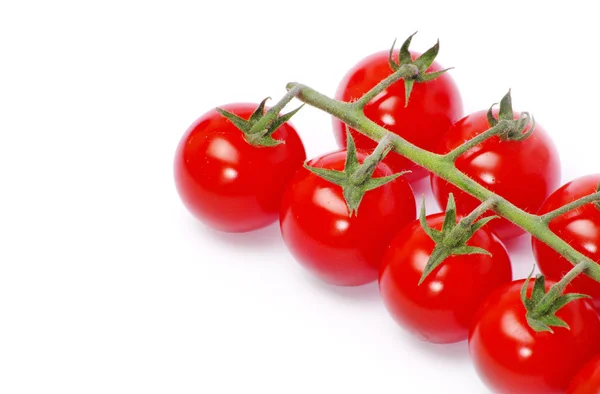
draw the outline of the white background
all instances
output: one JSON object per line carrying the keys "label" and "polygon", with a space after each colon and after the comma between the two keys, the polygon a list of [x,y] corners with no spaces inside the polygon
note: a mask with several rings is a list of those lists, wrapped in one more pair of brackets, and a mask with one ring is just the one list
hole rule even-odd
{"label": "white background", "polygon": [[[457,67],[451,73],[461,89],[466,113],[486,108],[512,88],[515,109],[531,111],[556,141],[563,161],[563,181],[599,170],[597,112],[600,81],[597,74],[599,25],[587,2],[535,2],[386,1],[203,1],[188,2],[113,1],[91,2],[2,2],[0,6],[0,393],[26,393],[487,393],[470,364],[466,343],[439,347],[414,340],[393,323],[380,301],[376,284],[352,289],[330,287],[307,275],[285,250],[276,224],[253,234],[231,235],[212,232],[193,220],[179,201],[172,180],[172,155],[183,132],[201,113],[223,103],[282,97],[287,81],[301,81],[331,96],[344,73],[361,58],[419,30],[412,48],[422,51],[441,39],[440,64]],[[293,119],[311,157],[335,149],[329,117],[307,107]],[[533,263],[527,236],[510,245],[517,277],[525,276]],[[429,209],[437,209],[429,198]]]}

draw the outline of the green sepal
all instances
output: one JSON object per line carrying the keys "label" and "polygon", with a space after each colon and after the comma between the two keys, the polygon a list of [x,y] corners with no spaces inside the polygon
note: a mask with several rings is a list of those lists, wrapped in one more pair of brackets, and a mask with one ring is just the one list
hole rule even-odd
{"label": "green sepal", "polygon": [[399,51],[399,66],[404,64],[408,64],[412,63],[412,57],[410,53],[409,49],[412,39],[417,33],[418,32],[415,32],[409,36],[404,42],[401,47]]}
{"label": "green sepal", "polygon": [[423,270],[422,275],[419,280],[418,285],[421,285],[428,276],[446,259],[451,256],[451,252],[441,244],[437,244],[431,253],[427,263]]}
{"label": "green sepal", "polygon": [[343,171],[339,171],[315,167],[308,166],[305,162],[304,166],[307,170],[324,179],[330,182],[340,186],[344,183],[347,177]]}
{"label": "green sepal", "polygon": [[549,326],[550,329],[551,330],[548,331],[553,332],[551,328],[550,327],[562,327],[570,330],[569,326],[564,320],[560,318],[555,315],[549,315],[540,319],[541,322]]}
{"label": "green sepal", "polygon": [[528,324],[534,331],[539,332],[548,332],[552,333],[554,332],[550,326],[545,322],[543,320],[537,319],[532,319],[526,316],[526,320]]}
{"label": "green sepal", "polygon": [[425,233],[437,244],[442,242],[442,232],[434,229],[430,227],[426,219],[426,215],[425,196],[423,195],[419,218],[420,224]]}
{"label": "green sepal", "polygon": [[[520,296],[522,302],[527,310],[533,308],[534,304],[533,300],[529,299],[527,296],[527,292],[530,280],[533,275],[535,268],[535,266],[525,280],[523,286],[521,287]],[[532,291],[532,298],[534,293]]]}
{"label": "green sepal", "polygon": [[577,293],[560,294],[556,295],[551,288],[547,293],[545,289],[545,275],[537,275],[532,290],[531,296],[527,298],[527,290],[533,273],[533,269],[521,288],[520,296],[523,304],[526,310],[526,318],[529,325],[535,332],[547,332],[554,333],[552,327],[558,327],[570,329],[569,325],[562,319],[555,315],[557,312],[569,303],[578,299],[586,298],[590,298],[589,295]]}
{"label": "green sepal", "polygon": [[414,86],[415,80],[407,79],[404,80],[405,92],[405,107],[409,106],[408,105],[409,100]]}
{"label": "green sepal", "polygon": [[253,142],[253,140],[250,136],[245,138],[253,145],[263,147],[273,147],[277,146],[281,144],[285,144],[285,141],[275,139],[270,136],[265,136],[255,140],[257,142]]}
{"label": "green sepal", "polygon": [[398,58],[398,62],[394,62],[393,56],[395,45],[398,39],[394,39],[394,40],[389,52],[388,62],[393,72],[398,71],[401,65],[408,64],[412,64],[412,59],[411,55],[409,51],[409,47],[413,36],[418,32],[415,32],[406,39],[399,50]]}
{"label": "green sepal", "polygon": [[443,233],[449,231],[456,226],[456,207],[455,200],[452,193],[450,193],[448,199],[446,206],[445,215],[442,231]]}
{"label": "green sepal", "polygon": [[419,74],[425,74],[425,73],[433,63],[439,52],[439,40],[437,40],[436,44],[423,53],[419,58],[415,59],[413,63],[419,70]]}
{"label": "green sepal", "polygon": [[539,304],[539,303],[545,295],[546,294],[545,287],[545,276],[541,275],[537,275],[536,278],[533,289],[532,290],[532,294],[531,299],[534,304]]}
{"label": "green sepal", "polygon": [[267,130],[266,136],[270,136],[281,126],[285,123],[289,121],[295,114],[303,108],[305,104],[302,104],[297,108],[283,115],[278,117],[269,127]]}
{"label": "green sepal", "polygon": [[270,97],[266,97],[268,98],[263,99],[257,108],[252,114],[249,120],[247,121],[251,124],[253,124],[257,122],[263,115],[266,102],[270,99]]}
{"label": "green sepal", "polygon": [[219,114],[227,119],[243,133],[246,140],[249,144],[258,147],[274,147],[286,142],[272,138],[272,134],[282,125],[291,119],[304,105],[304,104],[292,111],[281,116],[276,115],[273,119],[265,123],[265,128],[253,130],[254,126],[266,116],[265,109],[265,103],[271,98],[267,97],[260,103],[250,117],[246,120],[235,114],[217,107],[216,110]]}
{"label": "green sepal", "polygon": [[305,164],[304,167],[314,174],[342,188],[344,197],[349,211],[349,216],[357,215],[359,206],[364,196],[368,191],[373,190],[390,182],[410,171],[405,171],[387,176],[375,178],[372,177],[378,163],[385,155],[387,151],[380,157],[375,157],[375,153],[367,157],[362,164],[359,163],[357,151],[354,141],[348,128],[346,128],[347,138],[346,160],[343,171],[322,168],[312,167]]}
{"label": "green sepal", "polygon": [[407,106],[415,83],[425,83],[435,79],[452,68],[450,68],[439,71],[426,73],[433,63],[439,52],[439,39],[436,44],[427,50],[420,56],[413,61],[409,49],[412,39],[416,33],[416,31],[406,39],[399,50],[398,61],[394,61],[393,56],[396,41],[395,39],[389,53],[388,62],[393,72],[397,72],[403,65],[413,64],[419,71],[412,77],[407,77],[403,79],[405,88],[405,106]]}
{"label": "green sepal", "polygon": [[[394,39],[393,43],[389,51],[388,59],[388,63],[390,67],[394,72],[398,70],[398,64],[393,60],[394,48],[397,41],[397,39]],[[402,59],[398,60],[401,61],[401,60]]]}
{"label": "green sepal", "polygon": [[239,129],[243,132],[246,133],[250,130],[251,127],[248,121],[228,111],[224,110],[220,108],[216,108],[216,111],[231,122]]}
{"label": "green sepal", "polygon": [[423,83],[431,81],[437,78],[446,72],[454,68],[450,67],[439,71],[426,73],[424,74],[420,74],[418,81],[419,82]]}
{"label": "green sepal", "polygon": [[473,224],[473,232],[475,232],[484,226],[489,222],[495,219],[499,219],[501,217],[497,215],[493,215],[491,216],[487,216],[483,218],[482,218]]}
{"label": "green sepal", "polygon": [[358,157],[354,140],[347,126],[346,127],[346,138],[347,142],[346,151],[347,152],[344,170],[346,172],[354,172],[358,168],[360,164],[359,165]]}
{"label": "green sepal", "polygon": [[489,256],[493,256],[490,252],[483,248],[465,245],[466,246],[457,247],[452,250],[452,255],[466,255],[481,254]]}
{"label": "green sepal", "polygon": [[569,303],[575,300],[580,299],[588,299],[592,297],[588,295],[580,293],[567,293],[569,294],[564,294],[559,297],[552,305],[549,310],[551,313],[555,313],[563,307]]}
{"label": "green sepal", "polygon": [[498,124],[498,120],[494,117],[493,112],[493,108],[499,103],[495,103],[491,105],[487,113],[487,116],[488,124],[492,127],[496,126]]}
{"label": "green sepal", "polygon": [[363,186],[365,190],[370,191],[368,190],[373,190],[386,184],[405,174],[411,171],[402,171],[402,172],[383,177],[373,178],[368,179]]}
{"label": "green sepal", "polygon": [[427,222],[426,218],[425,201],[423,197],[419,218],[420,223],[423,230],[434,242],[435,246],[423,270],[422,276],[419,281],[419,285],[441,264],[449,257],[455,255],[463,255],[482,254],[491,256],[491,253],[483,248],[467,245],[467,243],[477,231],[490,221],[498,217],[496,216],[485,217],[478,220],[479,216],[485,212],[489,206],[485,207],[483,204],[466,217],[457,223],[456,206],[453,194],[450,194],[446,206],[444,220],[441,231],[436,230],[431,228]]}
{"label": "green sepal", "polygon": [[506,95],[501,99],[500,104],[498,115],[499,120],[513,120],[514,114],[512,104],[511,90],[509,90]]}
{"label": "green sepal", "polygon": [[[501,128],[497,134],[499,138],[505,141],[521,141],[527,139],[534,131],[536,123],[534,117],[527,112],[523,112],[517,120],[514,119],[514,115],[512,103],[511,90],[509,90],[502,99],[499,104],[498,119],[495,118],[493,112],[494,104],[490,107],[487,113],[487,119],[490,127],[495,127],[502,123],[500,126]],[[527,127],[531,122],[531,127],[526,131]]]}
{"label": "green sepal", "polygon": [[470,246],[466,245],[455,247],[451,249],[445,247],[441,244],[437,244],[432,252],[423,272],[418,284],[421,285],[424,280],[445,260],[450,256],[459,255],[465,255],[482,254],[491,256],[491,253],[483,248]]}

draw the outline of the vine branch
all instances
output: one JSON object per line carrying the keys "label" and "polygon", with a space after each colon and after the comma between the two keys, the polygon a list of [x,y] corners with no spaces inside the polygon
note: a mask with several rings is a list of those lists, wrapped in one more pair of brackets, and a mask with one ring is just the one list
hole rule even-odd
{"label": "vine branch", "polygon": [[365,94],[359,99],[352,104],[359,108],[364,108],[368,103],[370,101],[392,84],[398,81],[409,77],[413,77],[417,75],[419,71],[417,67],[413,64],[404,64],[395,72],[379,83]]}
{"label": "vine branch", "polygon": [[[528,213],[474,181],[456,167],[451,159],[453,155],[447,156],[437,154],[418,147],[396,134],[389,134],[393,147],[393,151],[405,157],[481,201],[492,199],[495,203],[493,209],[497,214],[523,229],[562,255],[575,266],[584,261],[590,263],[584,273],[600,283],[600,266],[568,244],[548,228],[547,219],[553,216],[540,216]],[[389,132],[384,128],[378,125],[366,117],[358,104],[362,100],[352,103],[342,102],[328,97],[305,85],[297,83],[288,83],[286,89],[298,91],[297,98],[301,101],[334,116],[357,131],[376,141],[380,141]],[[401,78],[402,68],[393,74],[396,78],[388,78],[374,88],[380,91]],[[484,133],[488,138],[493,134],[489,130]],[[369,92],[364,96],[371,97],[373,93]],[[570,208],[577,207],[573,202]],[[584,202],[576,202],[582,206]]]}
{"label": "vine branch", "polygon": [[582,197],[570,203],[556,209],[541,216],[541,220],[547,223],[560,216],[568,212],[576,209],[580,207],[589,203],[600,201],[600,192],[597,192],[590,195]]}
{"label": "vine branch", "polygon": [[460,156],[481,143],[499,134],[502,130],[502,124],[497,124],[497,125],[480,134],[444,155],[444,159],[453,162]]}

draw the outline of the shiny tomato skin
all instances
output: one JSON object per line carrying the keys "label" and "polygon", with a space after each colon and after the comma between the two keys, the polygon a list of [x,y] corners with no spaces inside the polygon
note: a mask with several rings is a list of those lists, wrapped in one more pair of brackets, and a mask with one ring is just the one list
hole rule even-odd
{"label": "shiny tomato skin", "polygon": [[[586,363],[600,352],[600,318],[590,302],[584,299],[573,301],[557,312],[557,316],[568,323],[571,329],[554,327],[554,333],[546,332],[536,332],[530,328],[526,320],[526,311],[519,296],[524,280],[519,280],[498,288],[484,303],[477,314],[469,334],[469,347],[472,360],[478,375],[494,393],[506,393],[541,394],[564,393],[573,377]],[[535,280],[533,278],[527,288],[529,297]],[[547,281],[546,289],[555,282]]]}
{"label": "shiny tomato skin", "polygon": [[[466,340],[472,320],[480,305],[494,289],[512,280],[512,272],[510,260],[505,247],[495,235],[484,228],[478,230],[468,242],[468,245],[480,247],[489,251],[493,255],[462,255],[449,257],[429,275],[421,285],[418,284],[428,259],[435,246],[434,242],[423,230],[417,219],[399,232],[391,242],[384,256],[379,278],[379,287],[385,305],[398,324],[424,341],[435,343],[451,343]],[[444,219],[443,213],[428,216],[427,221],[432,228],[441,229]]]}
{"label": "shiny tomato skin", "polygon": [[571,382],[567,391],[567,394],[600,394],[600,355],[586,364],[580,372],[575,377]]}
{"label": "shiny tomato skin", "polygon": [[[595,205],[590,203],[554,219],[550,222],[549,228],[574,248],[596,262],[600,261],[600,211]],[[558,208],[584,196],[594,193],[600,180],[600,174],[583,176],[564,185],[554,192],[544,203],[538,213],[543,214]],[[572,264],[552,249],[542,242],[533,237],[532,242],[534,255],[541,272],[551,279],[558,280],[572,268]],[[583,274],[571,281],[569,290],[590,295],[596,308],[600,311],[600,284]]]}
{"label": "shiny tomato skin", "polygon": [[[460,156],[455,162],[456,167],[472,179],[529,213],[536,213],[546,198],[559,186],[561,173],[560,162],[557,149],[539,122],[530,137],[521,141],[503,141],[497,136],[489,139]],[[440,154],[447,153],[490,128],[487,119],[487,111],[480,111],[465,117],[452,126],[445,135],[437,149]],[[431,184],[435,198],[440,206],[446,206],[449,193],[454,193],[458,214],[466,215],[479,205],[480,201],[462,191],[440,178],[431,174]],[[488,225],[503,241],[525,234],[523,230],[505,219],[496,219]]]}
{"label": "shiny tomato skin", "polygon": [[[288,122],[274,132],[273,137],[286,142],[275,147],[255,147],[246,142],[244,134],[230,122],[213,109],[202,116],[193,123],[184,134],[177,148],[174,161],[174,175],[176,188],[183,203],[193,216],[211,228],[226,232],[245,232],[261,228],[277,220],[282,196],[286,186],[306,158],[304,147],[295,129]],[[247,103],[235,103],[219,107],[245,119],[249,118],[258,105]]]}
{"label": "shiny tomato skin", "polygon": [[[416,217],[416,205],[411,186],[401,177],[378,188],[366,192],[361,202],[356,215],[349,216],[349,211],[342,193],[342,188],[323,179],[301,167],[290,184],[282,202],[280,221],[282,236],[288,248],[297,261],[309,271],[328,283],[343,286],[359,286],[376,280],[383,252],[390,240],[397,231]],[[310,166],[343,171],[346,154],[345,150],[328,154],[309,161]],[[373,177],[389,176],[392,172],[385,164],[379,163]],[[367,155],[359,151],[358,158],[361,163]]]}
{"label": "shiny tomato skin", "polygon": [[[449,73],[445,73],[433,81],[425,83],[415,83],[409,101],[409,105],[405,108],[405,90],[403,81],[397,82],[369,102],[365,107],[364,112],[367,117],[381,126],[401,136],[410,142],[429,151],[433,151],[438,141],[451,125],[463,115],[462,99],[457,87]],[[388,62],[389,51],[382,51],[366,57],[349,70],[338,86],[335,98],[342,101],[351,102],[356,100],[382,80],[389,76],[392,72]],[[413,172],[405,175],[410,182],[427,176],[429,172],[392,151],[384,160],[395,173],[406,169]],[[334,117],[333,122],[334,134],[340,147],[346,147],[346,136],[345,125]],[[371,150],[377,145],[371,139],[351,129],[357,148]],[[427,71],[439,71],[444,69],[435,61]],[[420,55],[415,52],[411,52],[413,59]],[[393,59],[397,60],[397,50]]]}

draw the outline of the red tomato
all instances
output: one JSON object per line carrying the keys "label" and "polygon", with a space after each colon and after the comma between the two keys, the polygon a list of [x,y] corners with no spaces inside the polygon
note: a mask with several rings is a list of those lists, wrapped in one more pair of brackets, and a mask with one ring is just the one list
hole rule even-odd
{"label": "red tomato", "polygon": [[[474,365],[480,377],[494,393],[518,393],[537,394],[564,393],[575,374],[592,358],[600,352],[600,318],[589,301],[581,299],[569,303],[557,312],[557,316],[562,319],[569,325],[570,329],[554,327],[554,333],[546,332],[536,332],[530,328],[526,320],[526,311],[520,297],[520,292],[524,279],[507,284],[498,289],[485,301],[477,315],[469,333],[469,348]],[[535,280],[529,282],[528,291],[530,296]],[[554,283],[546,281],[546,290]]]}
{"label": "red tomato", "polygon": [[[281,199],[287,184],[306,158],[304,147],[295,129],[288,123],[283,125],[274,132],[273,138],[286,142],[275,147],[255,147],[246,142],[243,132],[213,109],[194,122],[181,139],[175,155],[174,170],[175,184],[180,197],[186,207],[198,220],[215,229],[228,232],[245,232],[265,226],[277,220]],[[240,103],[220,107],[247,120],[259,104]]]}
{"label": "red tomato", "polygon": [[[452,256],[443,261],[419,286],[418,283],[435,244],[422,228],[418,220],[407,226],[393,239],[384,256],[379,281],[380,292],[387,308],[397,323],[423,340],[436,343],[450,343],[466,340],[471,322],[480,305],[495,288],[512,280],[512,273],[509,256],[500,240],[484,227],[476,232],[466,244],[487,249],[493,256],[479,254]],[[444,220],[444,213],[427,216],[427,221],[432,228],[441,230]]]}
{"label": "red tomato", "polygon": [[[456,167],[474,180],[527,212],[535,213],[546,199],[559,185],[561,172],[558,152],[542,126],[536,123],[536,128],[529,138],[521,141],[504,141],[496,136],[471,149],[456,160]],[[490,128],[487,119],[487,111],[480,111],[465,117],[451,127],[438,147],[438,153],[446,153]],[[458,214],[466,215],[479,205],[480,201],[463,192],[437,176],[432,175],[431,183],[435,197],[440,206],[446,206],[449,193],[454,193]],[[504,219],[498,219],[491,222],[488,226],[503,240],[520,236],[526,232]]]}
{"label": "red tomato", "polygon": [[[294,257],[306,268],[325,281],[335,285],[352,286],[362,285],[376,280],[383,251],[395,233],[404,225],[416,218],[416,204],[412,190],[407,181],[400,177],[380,187],[366,192],[361,202],[356,215],[350,216],[341,188],[320,177],[302,167],[296,174],[285,195],[282,204],[280,220],[283,239]],[[312,166],[340,171],[344,169],[346,151],[339,151],[311,160],[308,164]],[[379,163],[374,173],[374,177],[381,177],[393,174],[384,163]],[[358,151],[358,159],[361,164],[366,155]]]}
{"label": "red tomato", "polygon": [[600,394],[600,355],[585,365],[584,367],[576,376],[572,381],[566,394]]}
{"label": "red tomato", "polygon": [[[549,224],[550,229],[577,250],[595,261],[600,261],[600,211],[594,204],[590,203],[554,219]],[[600,174],[579,178],[563,186],[553,193],[544,203],[538,213],[543,214],[558,208],[577,199],[595,192],[600,180]],[[541,272],[551,279],[558,280],[573,267],[566,259],[542,242],[534,238],[532,242],[535,257]],[[592,296],[596,308],[600,309],[600,283],[584,275],[580,275],[571,282],[569,290],[573,292],[583,293]]]}
{"label": "red tomato", "polygon": [[[404,82],[398,81],[365,105],[364,113],[369,119],[422,148],[432,151],[442,136],[454,122],[463,115],[462,101],[457,87],[449,74],[445,73],[431,82],[415,83],[408,104],[405,108],[405,97]],[[348,72],[338,86],[335,98],[342,101],[351,102],[356,100],[382,80],[389,76],[392,72],[388,62],[389,51],[375,53],[363,59]],[[394,152],[390,152],[384,160],[395,173],[404,170],[412,170],[412,173],[405,175],[410,182],[427,176],[427,171]],[[371,151],[376,146],[375,142],[355,130],[351,130],[357,148]],[[336,140],[341,147],[346,147],[346,137],[345,124],[334,118],[333,123]],[[443,69],[440,65],[434,62],[427,72],[439,71]],[[419,54],[411,52],[414,60]]]}

